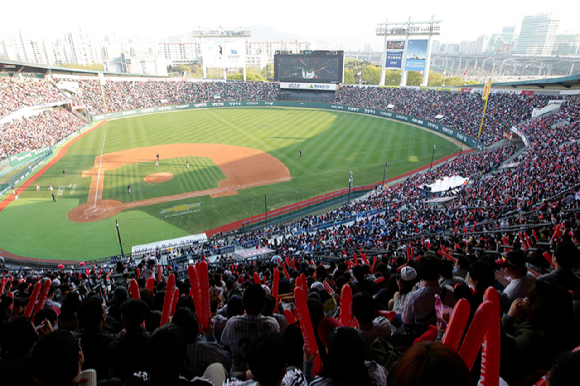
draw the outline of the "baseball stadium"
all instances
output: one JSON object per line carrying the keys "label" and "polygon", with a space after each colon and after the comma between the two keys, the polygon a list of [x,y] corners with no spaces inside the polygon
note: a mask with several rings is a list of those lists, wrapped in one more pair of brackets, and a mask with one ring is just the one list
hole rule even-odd
{"label": "baseball stadium", "polygon": [[[578,365],[578,300],[580,280],[575,273],[580,263],[580,75],[550,79],[454,87],[387,87],[333,83],[312,82],[323,71],[334,78],[337,52],[310,52],[283,56],[274,82],[179,78],[84,70],[0,60],[0,254],[2,262],[0,315],[7,328],[0,328],[2,364],[15,362],[9,335],[19,316],[33,318],[40,340],[20,353],[35,366],[35,378],[47,380],[50,344],[81,346],[85,363],[72,361],[92,386],[103,379],[116,384],[159,384],[175,375],[215,385],[212,363],[203,361],[197,352],[208,354],[233,385],[255,376],[259,385],[314,384],[424,385],[415,376],[431,366],[432,377],[450,377],[449,383],[460,385],[532,385],[567,371],[552,364],[561,353]],[[417,368],[414,359],[430,355],[442,362]],[[277,334],[241,336],[247,327]],[[289,371],[291,344],[297,345],[297,361]],[[144,368],[151,377],[129,383]],[[135,359],[146,354],[152,363],[145,365]],[[308,54],[334,58],[309,61]],[[293,77],[304,77],[304,88]]]}

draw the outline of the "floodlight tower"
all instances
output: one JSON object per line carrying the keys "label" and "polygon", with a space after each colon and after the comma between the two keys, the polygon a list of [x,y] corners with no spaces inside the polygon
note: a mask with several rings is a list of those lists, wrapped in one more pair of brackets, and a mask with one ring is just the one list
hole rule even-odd
{"label": "floodlight tower", "polygon": [[388,23],[388,19],[383,23],[378,23],[376,29],[376,36],[384,36],[384,44],[382,60],[382,67],[380,81],[380,85],[384,87],[385,81],[385,76],[386,70],[388,37],[393,37],[400,36],[405,38],[404,48],[402,54],[402,60],[400,65],[401,71],[401,81],[400,86],[406,86],[407,78],[406,60],[407,56],[407,50],[409,42],[409,37],[428,36],[428,41],[427,45],[423,78],[421,86],[427,86],[428,84],[430,61],[431,37],[435,35],[440,35],[440,20],[435,21],[433,15],[430,21],[426,21],[412,22],[410,16],[407,22]]}
{"label": "floodlight tower", "polygon": [[[228,39],[239,38],[243,39],[247,37],[251,37],[251,29],[245,27],[223,28],[221,26],[217,28],[205,29],[199,27],[192,31],[192,37],[201,39],[206,38],[215,38]],[[242,49],[243,61],[243,80],[246,81],[246,75],[245,44]],[[204,79],[207,78],[206,67],[206,61],[203,59],[203,69]],[[226,65],[224,62],[222,70],[223,69],[224,80],[226,80]]]}

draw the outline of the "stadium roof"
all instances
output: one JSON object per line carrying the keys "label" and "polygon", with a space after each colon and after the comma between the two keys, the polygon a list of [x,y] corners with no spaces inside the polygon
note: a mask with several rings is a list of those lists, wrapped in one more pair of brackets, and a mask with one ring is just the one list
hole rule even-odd
{"label": "stadium roof", "polygon": [[[54,66],[51,66],[43,64],[30,63],[1,59],[0,62],[0,72],[31,73],[38,73],[45,74],[49,72],[56,74],[63,74],[89,76],[98,76],[99,71],[79,69]],[[155,77],[166,78],[162,76],[140,74],[107,72],[101,71],[105,76],[134,77],[144,77],[151,78]]]}
{"label": "stadium roof", "polygon": [[[491,88],[504,88],[521,89],[532,90],[536,89],[541,90],[580,90],[580,75],[574,75],[570,76],[545,79],[512,82],[500,83],[493,83]],[[484,87],[483,83],[482,84],[473,85],[473,87]]]}

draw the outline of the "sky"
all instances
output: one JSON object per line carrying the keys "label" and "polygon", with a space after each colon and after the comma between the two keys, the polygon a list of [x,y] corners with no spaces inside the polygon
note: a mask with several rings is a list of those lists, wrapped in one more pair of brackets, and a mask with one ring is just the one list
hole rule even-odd
{"label": "sky", "polygon": [[575,22],[580,10],[580,4],[575,0],[550,1],[542,0],[492,0],[473,2],[453,0],[419,0],[393,2],[381,0],[337,1],[294,0],[288,1],[267,0],[239,1],[224,0],[213,1],[174,0],[167,2],[149,2],[130,0],[119,0],[111,3],[80,0],[61,0],[52,3],[38,0],[26,0],[26,10],[14,10],[12,14],[6,7],[0,16],[0,39],[21,30],[34,36],[57,37],[80,28],[86,31],[106,35],[115,32],[121,35],[157,39],[179,34],[185,34],[198,27],[270,26],[284,32],[299,35],[311,40],[338,39],[359,35],[368,38],[370,44],[381,42],[374,33],[378,22],[405,22],[410,16],[413,21],[441,20],[441,36],[437,39],[443,42],[455,42],[475,40],[478,36],[501,32],[502,26],[515,26],[518,32],[524,16],[552,12],[560,14],[559,34],[567,30],[580,35],[580,24]]}

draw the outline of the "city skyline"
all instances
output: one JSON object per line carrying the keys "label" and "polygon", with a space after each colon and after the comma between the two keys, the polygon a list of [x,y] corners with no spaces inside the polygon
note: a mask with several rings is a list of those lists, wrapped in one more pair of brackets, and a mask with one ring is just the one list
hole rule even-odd
{"label": "city skyline", "polygon": [[91,5],[84,6],[77,1],[66,0],[59,2],[60,8],[46,8],[40,1],[30,0],[30,11],[15,18],[5,17],[0,26],[0,39],[7,40],[11,34],[21,32],[51,40],[79,30],[95,34],[101,37],[114,34],[158,41],[171,36],[189,34],[197,27],[266,27],[278,30],[281,36],[287,35],[316,42],[340,42],[376,45],[382,43],[382,38],[375,35],[376,24],[385,22],[387,15],[389,22],[405,22],[410,16],[413,21],[428,21],[432,16],[437,20],[442,20],[441,36],[436,39],[443,43],[457,43],[474,40],[480,36],[500,33],[503,27],[513,26],[519,32],[524,16],[546,13],[558,14],[560,19],[558,33],[580,33],[580,29],[574,21],[575,12],[569,12],[574,8],[572,0],[549,5],[542,1],[529,1],[524,5],[490,0],[480,9],[467,9],[464,2],[452,0],[436,3],[420,0],[414,1],[412,11],[406,7],[395,7],[376,0],[365,0],[355,9],[346,8],[339,2],[335,6],[298,0],[287,5],[259,0],[249,5],[228,0],[220,2],[219,8],[206,4],[194,4],[180,0],[174,1],[170,7],[145,6],[132,0],[118,3],[113,11],[108,8]]}

